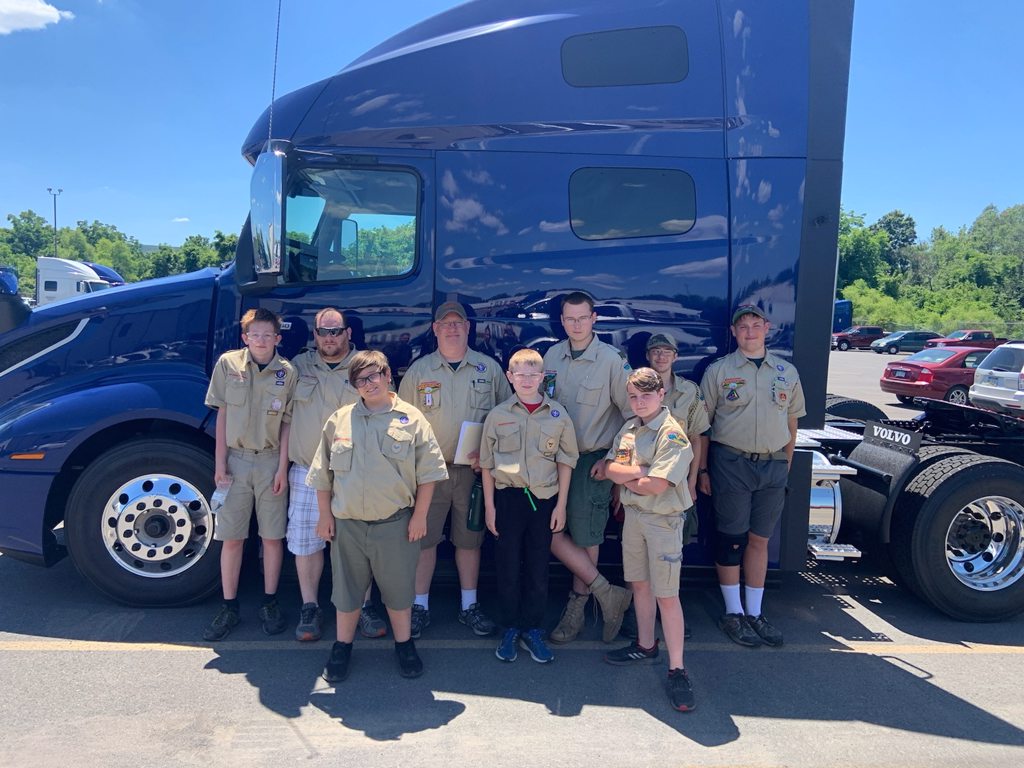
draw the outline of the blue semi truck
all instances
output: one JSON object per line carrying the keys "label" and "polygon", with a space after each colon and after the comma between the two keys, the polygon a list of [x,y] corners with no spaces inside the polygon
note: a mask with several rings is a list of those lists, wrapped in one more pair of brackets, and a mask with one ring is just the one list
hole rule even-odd
{"label": "blue semi truck", "polygon": [[[679,340],[679,372],[694,377],[729,348],[729,307],[757,302],[773,320],[772,346],[799,366],[809,406],[783,522],[772,541],[772,566],[791,570],[804,565],[808,554],[835,559],[858,551],[835,542],[841,520],[885,547],[903,547],[897,559],[905,582],[940,609],[960,618],[997,618],[1024,608],[1010,537],[1022,529],[1012,508],[1024,495],[1006,490],[984,515],[1006,543],[998,546],[954,509],[952,526],[925,550],[906,523],[932,514],[893,511],[902,486],[930,461],[921,451],[901,475],[860,460],[862,419],[826,427],[826,405],[841,415],[878,416],[825,393],[834,282],[852,11],[849,0],[791,0],[769,4],[722,0],[594,0],[584,4],[529,0],[477,0],[417,24],[363,55],[336,75],[279,98],[246,138],[242,152],[254,166],[250,210],[232,266],[117,288],[31,311],[9,303],[0,307],[0,552],[45,565],[69,553],[82,575],[108,596],[131,604],[176,605],[204,598],[218,587],[218,550],[208,498],[212,490],[214,415],[202,403],[213,361],[239,343],[238,317],[248,307],[265,306],[285,318],[282,352],[290,357],[309,343],[313,314],[326,304],[345,308],[357,347],[384,349],[397,371],[433,347],[431,310],[448,299],[470,307],[473,345],[503,359],[519,345],[543,350],[563,337],[558,300],[570,290],[587,289],[598,299],[597,334],[640,364],[649,335],[668,330]],[[692,567],[711,567],[709,504],[701,499],[701,536],[686,552]],[[866,484],[856,510],[843,512],[843,490],[849,482]],[[943,571],[938,588],[921,584],[935,568]],[[960,565],[969,554],[979,563],[973,576]]]}

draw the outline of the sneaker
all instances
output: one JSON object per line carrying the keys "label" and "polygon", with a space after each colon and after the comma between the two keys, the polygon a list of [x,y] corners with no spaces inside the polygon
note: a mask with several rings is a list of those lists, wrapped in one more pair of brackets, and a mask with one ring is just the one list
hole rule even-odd
{"label": "sneaker", "polygon": [[387,632],[387,628],[385,622],[378,613],[375,605],[369,604],[362,607],[360,611],[359,622],[360,631],[363,636],[367,638],[380,638],[385,636]]}
{"label": "sneaker", "polygon": [[695,710],[695,701],[691,682],[685,669],[670,669],[668,675],[666,687],[671,706],[678,711],[687,712]]}
{"label": "sneaker", "polygon": [[259,610],[259,617],[262,623],[262,628],[265,634],[272,635],[281,633],[285,628],[285,621],[276,598],[268,603],[263,604]]}
{"label": "sneaker", "polygon": [[542,629],[534,628],[521,633],[519,637],[519,643],[521,647],[529,652],[532,659],[538,663],[545,664],[554,660],[554,656],[544,641]]}
{"label": "sneaker", "polygon": [[659,657],[659,650],[657,640],[653,649],[648,651],[640,647],[638,643],[635,641],[627,646],[609,652],[604,655],[604,661],[613,665],[623,666],[638,663],[652,663]]}
{"label": "sneaker", "polygon": [[502,661],[507,662],[513,662],[517,660],[518,655],[517,646],[520,635],[520,631],[514,628],[510,628],[505,631],[501,641],[495,651],[496,657]]}
{"label": "sneaker", "polygon": [[474,603],[466,609],[459,612],[458,617],[459,622],[469,627],[478,636],[491,636],[496,630],[496,626],[494,622],[483,613],[478,603]]}
{"label": "sneaker", "polygon": [[717,625],[733,642],[748,647],[755,647],[760,645],[762,641],[758,635],[747,622],[747,617],[742,614],[734,613],[724,614],[719,620]]}
{"label": "sneaker", "polygon": [[316,641],[320,639],[322,634],[322,629],[323,613],[319,606],[315,603],[310,602],[302,605],[300,611],[300,619],[295,631],[295,636],[298,641]]}
{"label": "sneaker", "polygon": [[221,608],[217,615],[203,632],[203,639],[208,641],[215,640],[220,640],[226,637],[230,632],[240,621],[239,611],[224,604]]}
{"label": "sneaker", "polygon": [[348,677],[353,643],[334,642],[329,657],[322,674],[323,679],[327,682],[332,684],[342,682]]}
{"label": "sneaker", "polygon": [[400,676],[407,678],[416,678],[423,674],[423,664],[416,650],[414,642],[411,639],[403,643],[395,642],[395,649],[400,669]]}
{"label": "sneaker", "polygon": [[417,604],[413,604],[411,616],[411,639],[419,639],[423,630],[427,628],[430,624],[430,614],[429,610]]}
{"label": "sneaker", "polygon": [[781,632],[771,624],[768,621],[762,613],[756,617],[747,616],[746,619],[749,626],[753,630],[763,643],[769,646],[776,647],[783,645],[783,636]]}

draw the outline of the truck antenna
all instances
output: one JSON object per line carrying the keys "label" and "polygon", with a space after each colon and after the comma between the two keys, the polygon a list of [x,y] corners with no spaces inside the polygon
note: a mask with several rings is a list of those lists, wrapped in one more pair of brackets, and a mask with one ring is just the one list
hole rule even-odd
{"label": "truck antenna", "polygon": [[268,120],[268,143],[273,139],[272,133],[273,109],[276,92],[276,74],[278,59],[278,54],[281,12],[282,0],[278,0],[277,20],[275,34],[275,44],[274,59],[272,79],[272,89]]}

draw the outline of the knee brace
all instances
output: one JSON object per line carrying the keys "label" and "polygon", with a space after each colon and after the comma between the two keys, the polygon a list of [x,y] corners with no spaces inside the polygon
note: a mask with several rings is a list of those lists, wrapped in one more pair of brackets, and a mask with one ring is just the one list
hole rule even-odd
{"label": "knee brace", "polygon": [[738,566],[742,564],[743,556],[748,540],[748,533],[736,535],[727,534],[716,531],[715,560],[716,564],[723,566]]}

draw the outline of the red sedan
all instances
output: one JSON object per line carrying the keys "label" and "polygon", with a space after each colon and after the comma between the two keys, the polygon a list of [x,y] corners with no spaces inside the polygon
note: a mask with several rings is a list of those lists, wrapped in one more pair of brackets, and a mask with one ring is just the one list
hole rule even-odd
{"label": "red sedan", "polygon": [[926,397],[934,399],[941,399],[960,404],[969,404],[968,391],[974,380],[975,369],[992,350],[986,348],[968,347],[942,347],[922,350],[900,361],[888,364],[880,380],[881,391],[894,394],[901,403],[907,404],[915,397]]}

